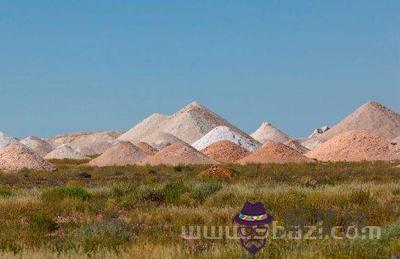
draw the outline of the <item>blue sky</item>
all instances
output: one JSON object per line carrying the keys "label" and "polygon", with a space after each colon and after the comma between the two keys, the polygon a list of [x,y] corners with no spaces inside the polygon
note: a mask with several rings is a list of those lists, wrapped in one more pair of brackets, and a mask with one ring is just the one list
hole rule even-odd
{"label": "blue sky", "polygon": [[65,132],[87,130],[127,129],[152,113],[172,113],[193,100],[199,101],[246,131],[254,131],[262,121],[269,121],[293,136],[307,135],[315,127],[336,122],[366,101],[375,100],[400,112],[400,1],[209,1],[2,1],[0,7],[0,130],[18,137],[29,135],[46,136]]}

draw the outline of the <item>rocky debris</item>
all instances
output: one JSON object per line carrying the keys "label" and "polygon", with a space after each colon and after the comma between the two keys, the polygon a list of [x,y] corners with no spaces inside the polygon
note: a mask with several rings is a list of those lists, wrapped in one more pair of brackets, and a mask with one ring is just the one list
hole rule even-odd
{"label": "rocky debris", "polygon": [[313,132],[308,138],[313,138],[322,134],[330,129],[330,127],[328,126],[322,126],[322,127],[315,129]]}
{"label": "rocky debris", "polygon": [[158,149],[155,148],[148,144],[149,143],[143,142],[138,142],[140,143],[134,144],[138,147],[145,153],[147,154],[145,155],[151,155],[149,156],[153,155],[158,152]]}
{"label": "rocky debris", "polygon": [[181,164],[216,164],[217,162],[209,158],[205,155],[195,149],[191,146],[183,142],[179,143],[175,143],[164,148],[152,156],[150,156],[143,160],[141,164],[160,165],[160,164],[169,165],[173,165],[175,166]]}
{"label": "rocky debris", "polygon": [[81,160],[90,159],[90,158],[78,152],[68,145],[62,145],[56,148],[45,156],[44,158],[48,160],[55,159],[60,160],[64,159]]}
{"label": "rocky debris", "polygon": [[325,132],[316,138],[324,142],[337,135],[348,131],[355,130],[364,130],[383,137],[390,140],[400,135],[400,114],[395,112],[376,102],[368,102],[359,108],[329,130]]}
{"label": "rocky debris", "polygon": [[219,141],[212,144],[208,146],[204,149],[201,152],[210,158],[215,160],[216,161],[224,163],[232,163],[250,154],[250,152],[246,149],[230,141],[224,140],[223,141]]}
{"label": "rocky debris", "polygon": [[307,148],[302,145],[300,141],[296,140],[290,140],[283,143],[284,144],[292,148],[300,153],[304,154],[310,151],[311,150]]}
{"label": "rocky debris", "polygon": [[228,127],[242,135],[248,135],[221,117],[204,106],[196,102],[193,102],[188,105],[171,116],[159,115],[153,115],[141,122],[120,137],[119,140],[131,141],[133,144],[141,141],[145,141],[145,138],[149,132],[163,132],[172,134],[183,141],[190,144],[196,141],[213,129],[218,126],[224,126]]}
{"label": "rocky debris", "polygon": [[266,122],[263,122],[259,128],[253,133],[251,135],[254,139],[263,144],[268,143],[282,143],[290,140],[291,138],[285,133],[275,127],[270,123]]}
{"label": "rocky debris", "polygon": [[34,136],[29,136],[19,142],[21,143],[28,147],[36,153],[43,157],[54,149],[51,145],[47,142],[46,141]]}
{"label": "rocky debris", "polygon": [[97,155],[102,153],[113,145],[117,143],[117,138],[123,133],[120,131],[106,131],[102,132],[85,132],[60,135],[46,139],[54,147],[67,144],[74,149],[79,152],[87,156]]}
{"label": "rocky debris", "polygon": [[50,171],[55,170],[56,167],[52,164],[43,159],[42,157],[26,146],[18,142],[14,142],[9,145],[1,150],[0,151],[0,169],[8,171],[17,171],[25,168],[29,169],[38,170]]}
{"label": "rocky debris", "polygon": [[202,172],[197,175],[200,178],[211,178],[218,179],[231,180],[233,176],[233,172],[229,169],[224,167],[218,166],[214,166]]}
{"label": "rocky debris", "polygon": [[137,146],[129,142],[121,141],[105,151],[103,154],[89,162],[89,165],[94,166],[99,166],[99,167],[116,165],[120,166],[129,165],[133,165],[138,164],[138,162],[146,158],[147,156],[143,150]]}
{"label": "rocky debris", "polygon": [[364,130],[354,130],[342,133],[330,139],[315,149],[307,153],[306,156],[322,161],[359,161],[366,160],[370,161],[375,160],[393,160],[400,159],[400,151],[386,139],[376,134],[374,134]]}
{"label": "rocky debris", "polygon": [[1,149],[9,145],[9,144],[18,142],[18,139],[17,139],[2,132],[0,132],[0,149]]}
{"label": "rocky debris", "polygon": [[173,135],[169,133],[161,132],[155,132],[143,138],[143,141],[140,142],[145,142],[152,146],[154,148],[158,150],[160,150],[169,145],[179,143],[184,143],[183,141]]}
{"label": "rocky debris", "polygon": [[243,135],[235,131],[228,127],[224,126],[218,126],[205,135],[191,145],[198,150],[202,150],[214,143],[223,140],[227,140],[236,144],[250,151],[254,151],[260,147],[261,145],[259,142],[247,135]]}
{"label": "rocky debris", "polygon": [[297,163],[312,162],[313,160],[308,158],[299,152],[290,147],[287,146],[281,143],[266,143],[261,148],[247,156],[237,161],[242,164],[253,163]]}

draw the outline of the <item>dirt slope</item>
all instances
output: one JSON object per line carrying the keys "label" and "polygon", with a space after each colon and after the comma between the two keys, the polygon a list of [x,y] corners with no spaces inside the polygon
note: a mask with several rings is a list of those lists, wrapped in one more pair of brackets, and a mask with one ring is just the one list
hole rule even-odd
{"label": "dirt slope", "polygon": [[20,143],[21,143],[28,147],[32,150],[38,154],[43,157],[54,149],[51,145],[47,142],[46,141],[34,136],[28,136],[28,137],[20,141]]}

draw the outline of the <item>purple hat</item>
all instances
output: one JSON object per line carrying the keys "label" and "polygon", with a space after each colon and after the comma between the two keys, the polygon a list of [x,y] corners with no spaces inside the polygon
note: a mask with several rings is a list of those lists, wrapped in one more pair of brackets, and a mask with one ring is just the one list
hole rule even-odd
{"label": "purple hat", "polygon": [[239,224],[242,225],[254,226],[255,225],[262,225],[270,223],[273,219],[273,217],[269,214],[267,214],[265,209],[263,203],[259,202],[257,202],[253,204],[249,202],[246,202],[243,207],[240,213],[234,217],[234,221]]}

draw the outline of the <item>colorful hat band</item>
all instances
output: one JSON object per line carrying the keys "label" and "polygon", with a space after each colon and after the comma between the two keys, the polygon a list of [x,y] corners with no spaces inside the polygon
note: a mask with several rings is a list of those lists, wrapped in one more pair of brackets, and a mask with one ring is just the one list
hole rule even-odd
{"label": "colorful hat band", "polygon": [[268,215],[266,214],[259,215],[255,216],[245,215],[241,213],[239,214],[239,218],[245,221],[249,221],[253,222],[256,221],[260,221],[264,220],[268,218]]}

